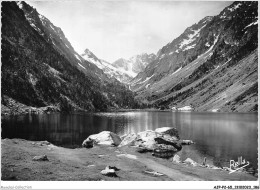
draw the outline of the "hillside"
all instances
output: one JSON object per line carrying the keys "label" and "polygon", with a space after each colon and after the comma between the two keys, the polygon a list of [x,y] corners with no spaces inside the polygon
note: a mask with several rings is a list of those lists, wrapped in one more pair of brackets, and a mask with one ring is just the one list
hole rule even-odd
{"label": "hillside", "polygon": [[100,69],[95,65],[90,62],[86,61],[78,54],[75,51],[65,36],[61,29],[55,26],[45,17],[37,12],[38,11],[24,2],[2,2],[2,46],[1,44],[2,52],[2,83],[1,87],[2,93],[2,107],[7,109],[10,108],[10,102],[15,103],[19,110],[19,105],[35,107],[53,106],[62,111],[74,111],[78,110],[93,111],[101,111],[110,109],[125,108],[133,108],[139,106],[134,99],[134,94],[123,85],[116,80],[112,80]]}
{"label": "hillside", "polygon": [[227,7],[216,16],[212,17],[206,17],[195,24],[189,27],[178,37],[159,50],[157,54],[157,58],[146,67],[144,71],[138,74],[131,82],[131,90],[138,93],[138,99],[155,107],[164,108],[191,106],[197,111],[237,111],[242,112],[253,111],[257,111],[258,105],[258,81],[257,71],[258,57],[258,2],[235,2]]}

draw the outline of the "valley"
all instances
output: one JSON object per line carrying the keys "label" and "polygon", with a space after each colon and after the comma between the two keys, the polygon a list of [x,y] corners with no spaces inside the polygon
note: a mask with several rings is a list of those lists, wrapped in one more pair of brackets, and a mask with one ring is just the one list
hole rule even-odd
{"label": "valley", "polygon": [[[2,69],[3,73],[2,80],[2,106],[5,114],[24,112],[19,104],[10,107],[9,101],[17,102],[30,107],[37,107],[54,106],[56,111],[101,111],[121,109],[129,109],[152,108],[169,110],[189,106],[195,111],[242,112],[258,112],[258,79],[257,72],[258,68],[257,17],[257,2],[235,2],[227,7],[216,16],[208,16],[188,28],[178,37],[159,50],[156,55],[144,53],[133,56],[128,59],[121,58],[111,63],[99,58],[87,48],[82,54],[77,53],[63,33],[62,29],[52,24],[50,20],[38,13],[36,9],[24,2],[4,4],[2,36]],[[10,34],[10,30],[16,31]],[[14,25],[17,21],[18,25]]]}
{"label": "valley", "polygon": [[[250,181],[254,183],[258,177],[257,143],[258,133],[258,1],[212,2],[195,2],[155,1],[151,2],[127,1],[45,2],[3,1],[1,16],[1,105],[2,153],[1,157],[2,181],[185,181]],[[244,157],[249,162],[246,168],[231,167],[231,160]],[[176,6],[180,9],[185,15],[176,11]],[[209,8],[203,13],[203,7]],[[180,27],[183,31],[177,32]]]}

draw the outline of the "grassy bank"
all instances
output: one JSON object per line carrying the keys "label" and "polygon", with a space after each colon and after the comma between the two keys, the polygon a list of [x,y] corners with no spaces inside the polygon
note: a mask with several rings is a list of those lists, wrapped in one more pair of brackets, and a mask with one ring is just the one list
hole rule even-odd
{"label": "grassy bank", "polygon": [[[104,180],[119,181],[154,181],[159,180],[180,181],[187,180],[191,181],[196,180],[213,180],[243,181],[247,180],[254,181],[258,178],[243,172],[238,172],[230,174],[227,171],[210,169],[197,166],[192,166],[179,163],[174,163],[169,160],[155,157],[148,153],[143,154],[136,152],[135,148],[129,147],[120,147],[122,148],[103,146],[96,146],[90,149],[83,148],[73,149],[69,149],[55,146],[45,142],[29,141],[21,139],[1,139],[2,149],[2,180],[16,180],[43,181],[47,180],[78,181],[87,181],[91,180],[98,181]],[[107,165],[116,167],[120,170],[116,172],[118,177],[110,177],[103,175],[100,173]],[[33,161],[34,156],[45,155],[48,157],[48,161]],[[154,171],[164,175],[159,175],[153,174]]]}

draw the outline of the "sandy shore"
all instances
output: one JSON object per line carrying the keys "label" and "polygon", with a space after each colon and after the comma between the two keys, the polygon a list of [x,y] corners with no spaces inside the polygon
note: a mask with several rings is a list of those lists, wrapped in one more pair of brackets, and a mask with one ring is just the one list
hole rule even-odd
{"label": "sandy shore", "polygon": [[[150,154],[152,153],[138,153],[134,147],[121,147],[121,148],[105,146],[96,146],[90,149],[83,148],[73,149],[58,147],[51,144],[34,141],[29,141],[21,139],[1,139],[2,149],[2,180],[15,180],[44,181],[48,180],[77,181],[98,181],[102,180],[109,181],[154,181],[158,180],[181,181],[187,180],[191,181],[196,180],[201,180],[205,181],[210,180],[247,181],[245,180],[256,181],[257,178],[249,174],[242,172],[238,172],[230,174],[227,171],[204,168],[199,166],[192,166],[179,163],[174,163],[169,160],[155,157]],[[110,177],[103,175],[100,173],[107,165],[116,167],[120,170],[116,172],[118,177]],[[33,161],[33,156],[47,155],[49,161]],[[164,175],[155,175],[150,172],[157,172]]]}

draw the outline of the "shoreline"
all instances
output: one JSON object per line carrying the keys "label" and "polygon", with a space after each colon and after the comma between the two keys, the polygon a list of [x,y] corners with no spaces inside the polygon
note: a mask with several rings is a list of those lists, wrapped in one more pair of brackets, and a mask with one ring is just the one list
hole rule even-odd
{"label": "shoreline", "polygon": [[[22,139],[1,139],[2,151],[2,164],[2,180],[15,180],[32,181],[36,180],[41,181],[53,180],[64,181],[99,181],[103,180],[110,181],[170,181],[192,181],[196,180],[209,181],[256,181],[257,177],[241,171],[230,174],[225,170],[205,168],[200,166],[194,166],[187,164],[172,162],[171,160],[155,157],[150,153],[138,153],[135,148],[129,146],[121,147],[117,147],[101,145],[97,145],[90,149],[82,148],[71,149],[56,146],[46,141],[30,141]],[[112,166],[120,169],[116,173],[118,177],[109,177],[99,173],[107,167],[105,166]],[[34,161],[33,158],[42,155],[46,155],[49,161]],[[156,175],[156,173],[163,175]]]}
{"label": "shoreline", "polygon": [[52,114],[56,113],[65,114],[90,114],[109,113],[125,112],[144,111],[153,111],[164,112],[183,113],[191,113],[191,112],[195,113],[199,113],[226,114],[235,114],[233,113],[240,114],[258,114],[258,112],[224,112],[218,111],[220,112],[204,111],[195,111],[197,110],[189,111],[182,111],[180,110],[176,111],[169,109],[162,110],[153,108],[143,109],[114,109],[103,111],[82,111],[84,110],[67,112],[61,111],[57,107],[53,106],[40,107],[38,108],[28,106],[26,109],[13,110],[8,108],[9,109],[4,108],[7,107],[2,105],[1,116],[20,116],[30,114],[34,115],[47,114]]}
{"label": "shoreline", "polygon": [[11,116],[32,114],[35,115],[44,114],[61,113],[74,114],[81,113],[92,114],[99,113],[114,112],[114,113],[118,112],[122,112],[143,111],[151,111],[170,112],[174,112],[187,113],[191,112],[202,113],[240,113],[244,114],[249,113],[253,113],[257,114],[258,112],[257,111],[249,112],[227,112],[219,110],[215,111],[203,111],[197,110],[193,108],[188,110],[182,109],[184,110],[173,108],[175,109],[165,108],[164,109],[151,107],[145,108],[138,108],[134,109],[130,108],[109,108],[106,110],[91,110],[86,110],[82,109],[79,107],[74,107],[73,110],[67,112],[62,110],[59,105],[49,105],[42,107],[38,107],[28,106],[24,104],[18,102],[10,98],[5,98],[6,104],[1,103],[1,116]]}

